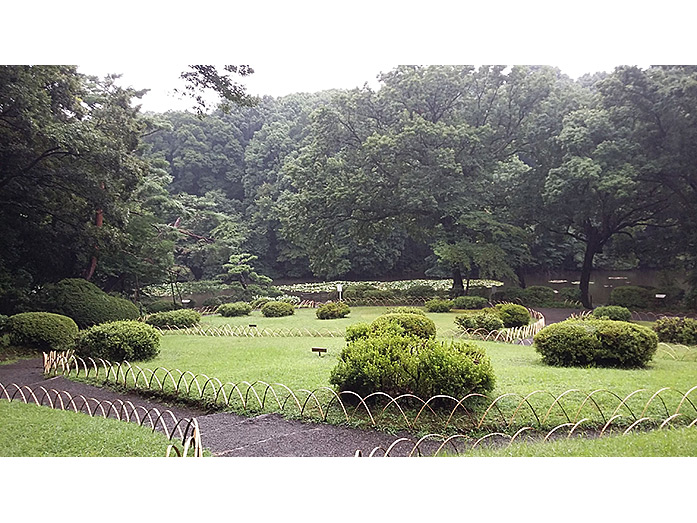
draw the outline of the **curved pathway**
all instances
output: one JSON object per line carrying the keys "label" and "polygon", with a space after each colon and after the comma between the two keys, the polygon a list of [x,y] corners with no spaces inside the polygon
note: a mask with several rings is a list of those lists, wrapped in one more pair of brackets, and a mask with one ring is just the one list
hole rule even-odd
{"label": "curved pathway", "polygon": [[[398,438],[407,434],[390,434],[378,431],[285,419],[279,414],[265,414],[254,417],[247,417],[227,412],[207,413],[201,410],[150,400],[136,394],[119,393],[111,390],[69,380],[62,377],[44,378],[41,359],[29,359],[6,365],[0,365],[0,382],[6,387],[12,384],[34,388],[41,386],[69,392],[73,396],[81,395],[99,400],[115,401],[119,399],[143,406],[148,409],[169,410],[179,419],[196,417],[201,431],[203,445],[216,456],[265,457],[351,457],[359,450],[366,454],[379,445],[386,449]],[[579,311],[571,309],[538,309],[545,317],[547,324],[558,322]]]}

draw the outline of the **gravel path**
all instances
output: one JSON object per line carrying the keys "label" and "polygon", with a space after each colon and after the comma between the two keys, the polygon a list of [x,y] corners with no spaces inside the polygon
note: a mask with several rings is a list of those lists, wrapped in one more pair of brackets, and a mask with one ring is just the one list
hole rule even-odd
{"label": "gravel path", "polygon": [[[88,398],[113,401],[120,399],[148,409],[156,408],[160,411],[169,410],[179,419],[196,417],[201,431],[203,445],[216,456],[237,457],[351,457],[360,449],[365,456],[373,449],[380,446],[386,449],[398,438],[408,436],[404,434],[393,435],[377,431],[298,421],[286,419],[277,414],[266,414],[253,417],[248,417],[225,412],[209,414],[203,411],[151,400],[135,394],[118,393],[111,390],[69,380],[62,377],[44,378],[41,359],[31,359],[0,366],[0,383],[7,386],[13,383],[20,386],[39,387],[69,392],[73,396],[82,395]],[[580,311],[569,309],[537,309],[545,316],[547,324],[561,321],[570,315]],[[404,445],[401,454],[406,454],[409,449]],[[390,455],[400,455],[399,451]]]}

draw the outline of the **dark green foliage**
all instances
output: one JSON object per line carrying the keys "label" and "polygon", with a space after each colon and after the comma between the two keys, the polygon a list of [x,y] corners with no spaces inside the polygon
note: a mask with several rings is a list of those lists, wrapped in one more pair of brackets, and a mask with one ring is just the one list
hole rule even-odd
{"label": "dark green foliage", "polygon": [[651,360],[657,348],[658,338],[654,332],[648,328],[630,323],[608,320],[568,320],[548,326],[534,337],[535,350],[541,354],[545,363],[556,366],[591,366],[629,368],[643,367]]}
{"label": "dark green foliage", "polygon": [[363,298],[367,300],[379,301],[382,300],[390,300],[396,296],[396,291],[389,289],[375,289],[373,290],[366,290],[363,294]]}
{"label": "dark green foliage", "polygon": [[327,319],[333,319],[342,318],[346,316],[350,313],[350,309],[348,305],[342,302],[331,302],[324,304],[317,308],[316,313],[317,318],[322,320]]}
{"label": "dark green foliage", "polygon": [[343,297],[348,299],[363,298],[367,291],[373,291],[378,289],[372,285],[361,283],[347,285],[343,292]]}
{"label": "dark green foliage", "polygon": [[48,285],[39,296],[39,306],[44,310],[71,317],[81,329],[105,322],[132,319],[137,319],[140,315],[137,307],[131,302],[122,298],[108,295],[95,285],[83,279],[75,278],[73,279],[65,279],[54,285]]}
{"label": "dark green foliage", "polygon": [[481,329],[490,332],[502,329],[504,328],[504,324],[494,309],[487,309],[477,312],[465,314],[461,316],[457,316],[454,321],[459,328],[465,331],[471,331]]}
{"label": "dark green foliage", "polygon": [[552,288],[541,286],[531,286],[526,288],[522,292],[522,303],[526,306],[530,307],[539,306],[549,306],[554,302],[556,294]]}
{"label": "dark green foliage", "polygon": [[449,312],[453,307],[453,302],[450,300],[435,299],[431,299],[425,303],[426,310],[430,312],[436,312],[440,313]]}
{"label": "dark green foliage", "polygon": [[[100,358],[115,362],[148,360],[156,356],[159,352],[160,336],[156,329],[151,326],[138,321],[117,321],[94,326],[82,332],[77,343],[76,354],[84,358],[91,357],[95,359]],[[191,311],[172,311],[176,313]],[[159,314],[168,314],[167,311]]]}
{"label": "dark green foliage", "polygon": [[0,315],[0,336],[2,336],[5,332],[7,326],[7,322],[9,318],[8,316],[1,314]]}
{"label": "dark green foliage", "polygon": [[6,322],[6,329],[9,334],[9,340],[11,345],[35,351],[66,350],[71,349],[78,334],[78,326],[72,319],[66,316],[47,312],[28,312],[11,316]]}
{"label": "dark green foliage", "polygon": [[428,317],[416,314],[404,313],[389,313],[380,316],[371,322],[371,329],[374,333],[386,329],[391,330],[396,327],[397,331],[402,332],[407,335],[425,339],[436,337],[436,327],[434,322]]}
{"label": "dark green foliage", "polygon": [[417,285],[413,285],[406,289],[405,293],[408,297],[415,298],[428,298],[433,296],[437,294],[435,290],[432,286],[425,284],[421,284]]}
{"label": "dark green foliage", "polygon": [[488,306],[488,301],[486,298],[477,296],[461,296],[453,299],[453,309],[482,309]]}
{"label": "dark green foliage", "polygon": [[202,306],[205,307],[217,307],[222,304],[224,303],[221,299],[220,297],[214,296],[216,297],[211,297],[206,299],[202,302]]}
{"label": "dark green foliage", "polygon": [[251,302],[252,309],[257,309],[261,308],[264,304],[274,300],[271,300],[271,298],[265,297],[260,297],[258,298],[257,298]]}
{"label": "dark green foliage", "polygon": [[160,300],[147,305],[146,308],[147,312],[151,314],[168,311],[176,310],[182,308],[181,305],[175,303],[171,301]]}
{"label": "dark green foliage", "polygon": [[496,309],[500,318],[503,323],[504,327],[520,327],[528,325],[530,322],[531,316],[527,309],[521,305],[508,303],[506,304],[500,304],[496,305]]}
{"label": "dark green foliage", "polygon": [[201,319],[201,314],[197,311],[186,309],[179,309],[179,310],[160,312],[146,317],[145,322],[150,325],[161,328],[173,327],[178,328],[185,328],[192,327],[199,323]]}
{"label": "dark green foliage", "polygon": [[216,311],[219,315],[220,314],[225,317],[245,316],[250,314],[252,310],[252,305],[248,303],[244,302],[235,302],[233,303],[226,303],[219,306]]}
{"label": "dark green foliage", "polygon": [[271,301],[264,304],[261,308],[261,313],[266,317],[279,317],[293,315],[295,311],[294,307],[291,303],[276,301]]}
{"label": "dark green foliage", "polygon": [[653,330],[657,333],[658,338],[661,342],[674,343],[679,343],[687,345],[697,345],[697,320],[689,318],[679,317],[664,317],[657,320],[653,326]]}
{"label": "dark green foliage", "polygon": [[593,317],[600,319],[604,318],[607,319],[626,322],[631,321],[631,311],[625,307],[619,306],[602,306],[594,309],[592,313]]}
{"label": "dark green foliage", "polygon": [[499,287],[495,292],[492,298],[495,301],[520,303],[522,300],[524,294],[522,289],[518,287]]}
{"label": "dark green foliage", "polygon": [[494,379],[492,367],[483,349],[473,344],[462,342],[443,343],[430,339],[422,339],[385,332],[381,334],[355,339],[343,350],[336,366],[331,372],[330,382],[341,390],[349,390],[364,396],[379,391],[395,396],[402,394],[413,394],[423,398],[429,398],[440,393],[460,398],[471,392],[484,393],[493,389]]}
{"label": "dark green foliage", "polygon": [[626,286],[614,288],[611,292],[609,300],[609,305],[616,305],[625,307],[631,310],[636,309],[644,309],[648,308],[652,301],[653,296],[650,290],[637,286]]}
{"label": "dark green foliage", "polygon": [[484,298],[488,301],[491,295],[491,289],[486,287],[470,287],[467,293],[467,296],[472,297],[479,297]]}
{"label": "dark green foliage", "polygon": [[416,314],[426,316],[425,312],[421,309],[417,307],[407,306],[401,306],[399,307],[394,307],[388,309],[387,313],[404,314],[402,313],[409,314]]}
{"label": "dark green foliage", "polygon": [[566,287],[559,289],[558,299],[562,301],[566,300],[573,302],[579,302],[581,298],[581,293],[579,287]]}

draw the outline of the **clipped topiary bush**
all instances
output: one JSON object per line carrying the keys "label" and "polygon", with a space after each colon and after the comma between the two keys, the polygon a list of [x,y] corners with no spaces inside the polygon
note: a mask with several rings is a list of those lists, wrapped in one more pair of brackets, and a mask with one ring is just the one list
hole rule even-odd
{"label": "clipped topiary bush", "polygon": [[529,324],[531,317],[529,311],[521,305],[513,304],[507,303],[509,304],[499,304],[495,307],[504,326],[508,328],[525,326]]}
{"label": "clipped topiary bush", "polygon": [[115,362],[127,361],[137,361],[151,359],[159,353],[160,335],[152,326],[138,321],[117,321],[94,326],[82,332],[77,343],[76,354],[84,358],[90,357],[95,359],[100,358]]}
{"label": "clipped topiary bush", "polygon": [[568,320],[547,326],[534,337],[534,345],[537,352],[541,354],[545,363],[556,366],[589,366],[630,368],[643,367],[651,360],[657,348],[658,338],[651,329],[631,323],[608,320],[585,319],[587,320]]}
{"label": "clipped topiary bush", "polygon": [[261,313],[266,317],[278,317],[289,316],[294,314],[295,310],[294,306],[290,303],[278,301],[271,301],[264,304],[261,308]]}
{"label": "clipped topiary bush", "polygon": [[487,299],[482,297],[476,296],[460,296],[453,299],[453,309],[467,310],[482,309],[488,307],[489,303]]}
{"label": "clipped topiary bush", "polygon": [[449,312],[453,306],[453,302],[450,300],[434,299],[425,302],[425,307],[427,311],[432,312],[442,313]]}
{"label": "clipped topiary bush", "polygon": [[47,312],[27,312],[10,316],[6,323],[6,330],[9,334],[10,345],[30,351],[68,350],[72,348],[78,333],[78,327],[74,320],[66,316]]}
{"label": "clipped topiary bush", "polygon": [[461,316],[457,316],[454,321],[458,328],[466,332],[482,329],[488,332],[499,330],[504,328],[504,324],[494,309],[484,309],[484,310],[473,313],[466,314]]}
{"label": "clipped topiary bush", "polygon": [[602,306],[594,309],[591,316],[600,319],[602,318],[619,321],[631,321],[631,311],[625,307],[619,306]]}
{"label": "clipped topiary bush", "polygon": [[652,301],[653,296],[650,290],[642,287],[634,286],[625,286],[615,288],[610,292],[609,305],[623,306],[631,310],[636,309],[643,309],[648,308]]}
{"label": "clipped topiary bush", "polygon": [[555,300],[556,294],[552,288],[544,286],[531,286],[522,290],[521,302],[528,307],[551,305]]}
{"label": "clipped topiary bush", "polygon": [[226,303],[221,305],[216,309],[216,313],[220,314],[225,317],[231,317],[244,316],[249,315],[252,311],[252,305],[248,303],[244,302],[236,302],[232,303]]}
{"label": "clipped topiary bush", "polygon": [[422,316],[426,316],[425,312],[417,307],[407,306],[401,306],[399,307],[388,308],[387,313],[391,313],[402,314],[400,313],[409,314],[417,314]]}
{"label": "clipped topiary bush", "polygon": [[118,320],[137,319],[140,315],[137,307],[130,301],[107,294],[93,284],[83,279],[77,278],[73,279],[64,279],[56,284],[47,286],[39,295],[39,304],[47,311],[71,317],[81,329],[101,323]]}
{"label": "clipped topiary bush", "polygon": [[424,315],[406,313],[389,313],[380,316],[371,323],[371,331],[375,333],[386,330],[402,332],[406,335],[424,339],[435,338],[436,334],[436,327],[434,321]]}
{"label": "clipped topiary bush", "polygon": [[335,319],[342,318],[346,316],[350,313],[350,309],[348,305],[342,302],[329,302],[317,308],[316,313],[317,318],[322,320],[327,319]]}
{"label": "clipped topiary bush", "polygon": [[460,398],[471,392],[483,393],[493,389],[495,379],[490,362],[483,349],[475,345],[464,342],[443,343],[430,339],[425,340],[391,333],[376,335],[356,339],[343,350],[330,376],[330,382],[340,390],[349,390],[364,396],[379,391],[395,396],[403,394],[413,394],[423,398],[429,398],[438,394],[446,394]]}
{"label": "clipped topiary bush", "polygon": [[201,314],[197,311],[186,309],[179,309],[179,310],[160,312],[146,317],[145,322],[150,325],[161,328],[185,328],[192,327],[201,321]]}
{"label": "clipped topiary bush", "polygon": [[659,341],[669,343],[678,343],[688,345],[697,345],[697,320],[689,318],[679,317],[664,317],[657,320],[653,326],[653,329],[657,334]]}

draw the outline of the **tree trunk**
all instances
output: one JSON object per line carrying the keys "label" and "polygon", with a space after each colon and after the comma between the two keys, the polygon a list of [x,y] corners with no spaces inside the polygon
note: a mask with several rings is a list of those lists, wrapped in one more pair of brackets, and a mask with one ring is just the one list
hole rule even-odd
{"label": "tree trunk", "polygon": [[593,260],[600,247],[596,242],[588,242],[586,245],[580,280],[581,302],[586,309],[593,309],[592,300],[589,291],[589,286],[590,278],[593,266]]}
{"label": "tree trunk", "polygon": [[454,264],[453,269],[453,285],[450,293],[453,298],[464,295],[464,284],[462,274],[459,266],[455,265]]}

